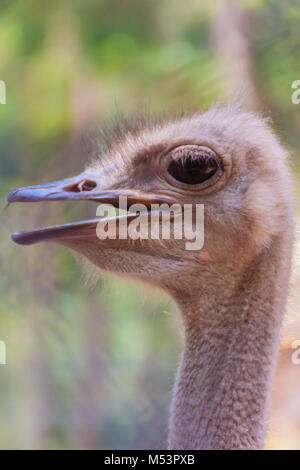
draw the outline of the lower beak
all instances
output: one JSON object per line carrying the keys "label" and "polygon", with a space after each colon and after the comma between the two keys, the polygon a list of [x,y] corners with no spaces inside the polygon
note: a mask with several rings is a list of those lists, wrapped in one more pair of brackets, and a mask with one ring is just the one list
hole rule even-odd
{"label": "lower beak", "polygon": [[[89,200],[96,201],[103,204],[110,204],[116,208],[119,208],[120,197],[123,196],[123,203],[125,199],[128,207],[132,204],[138,203],[146,206],[147,210],[150,210],[152,204],[172,203],[167,197],[160,197],[156,195],[135,190],[125,190],[105,189],[103,183],[91,177],[87,173],[83,173],[78,176],[42,185],[18,188],[10,192],[7,198],[8,204],[15,202],[30,202],[68,200]],[[61,242],[66,239],[75,238],[96,238],[96,229],[99,218],[95,219],[36,229],[32,231],[20,232],[16,232],[12,234],[13,241],[22,245],[28,245],[43,241],[54,241]],[[128,218],[132,219],[135,214],[128,214]]]}

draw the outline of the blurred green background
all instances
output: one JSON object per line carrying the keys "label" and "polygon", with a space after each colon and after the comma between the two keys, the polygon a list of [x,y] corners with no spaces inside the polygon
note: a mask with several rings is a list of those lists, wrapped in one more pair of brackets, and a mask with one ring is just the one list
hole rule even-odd
{"label": "blurred green background", "polygon": [[[249,109],[262,110],[273,118],[275,127],[292,153],[292,165],[297,184],[300,170],[299,135],[300,131],[300,107],[291,103],[292,82],[300,78],[300,1],[260,0],[250,1],[150,0],[14,1],[2,0],[0,18],[0,79],[6,82],[6,105],[0,105],[0,151],[1,207],[5,206],[6,193],[18,186],[41,183],[75,174],[83,169],[88,155],[90,129],[103,126],[117,114],[149,109],[153,112],[177,109],[204,109],[235,94]],[[68,250],[49,244],[25,248],[11,244],[9,233],[18,229],[69,221],[95,214],[95,207],[87,204],[74,205],[54,203],[10,208],[1,214],[0,338],[7,345],[7,365],[0,368],[0,448],[53,448],[154,449],[165,448],[169,401],[181,343],[175,307],[167,297],[135,283],[129,283],[104,275],[93,288],[86,283],[82,269]],[[299,263],[295,260],[293,301],[289,307],[271,412],[268,448],[300,448],[300,367],[290,365],[290,341],[300,337],[299,314]]]}

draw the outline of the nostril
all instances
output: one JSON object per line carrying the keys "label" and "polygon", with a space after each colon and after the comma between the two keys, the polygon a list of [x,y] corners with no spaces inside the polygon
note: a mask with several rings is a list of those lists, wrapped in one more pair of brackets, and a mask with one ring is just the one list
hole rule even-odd
{"label": "nostril", "polygon": [[85,191],[90,191],[96,187],[97,185],[97,183],[91,180],[85,180],[85,181],[81,183],[81,189]]}
{"label": "nostril", "polygon": [[91,180],[84,180],[79,183],[73,184],[64,188],[65,190],[65,191],[77,193],[77,192],[86,191],[90,191],[96,187],[97,185],[97,183]]}
{"label": "nostril", "polygon": [[64,190],[70,192],[80,192],[81,190],[78,184],[72,184],[72,185],[65,187]]}

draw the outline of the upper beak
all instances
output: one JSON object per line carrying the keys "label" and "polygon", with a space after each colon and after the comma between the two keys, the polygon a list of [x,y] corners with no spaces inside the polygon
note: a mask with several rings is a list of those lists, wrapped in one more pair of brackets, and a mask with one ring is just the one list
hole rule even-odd
{"label": "upper beak", "polygon": [[92,200],[114,205],[122,194],[127,196],[129,205],[139,201],[145,204],[152,203],[153,199],[157,199],[152,195],[147,195],[138,191],[126,190],[118,190],[106,189],[102,181],[98,181],[94,178],[89,178],[87,174],[83,173],[74,177],[41,185],[24,187],[18,188],[11,191],[8,195],[7,200],[8,204],[15,202],[34,202],[54,200]]}
{"label": "upper beak", "polygon": [[[97,201],[104,204],[110,204],[117,208],[119,207],[119,196],[126,196],[128,206],[135,203],[140,203],[145,205],[149,209],[154,204],[170,203],[171,201],[165,196],[161,197],[156,195],[135,190],[121,189],[123,190],[111,189],[105,188],[105,180],[100,181],[92,177],[92,179],[88,173],[84,172],[78,176],[42,185],[18,188],[10,192],[7,198],[8,204],[15,202],[29,202],[67,200],[90,200]],[[49,240],[58,240],[64,238],[70,238],[88,236],[96,237],[96,226],[100,218],[91,220],[37,229],[29,232],[16,232],[12,234],[12,238],[16,243],[23,244],[32,244],[40,241]]]}

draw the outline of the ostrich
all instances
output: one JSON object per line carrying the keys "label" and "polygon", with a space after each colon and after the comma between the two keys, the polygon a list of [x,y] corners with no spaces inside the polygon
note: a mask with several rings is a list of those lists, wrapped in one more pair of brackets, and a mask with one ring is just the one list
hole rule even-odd
{"label": "ostrich", "polygon": [[[26,245],[42,241],[51,241],[68,247],[86,257],[100,269],[122,276],[141,280],[164,289],[176,302],[181,312],[184,335],[184,345],[173,393],[169,426],[168,448],[180,450],[211,449],[263,449],[271,384],[279,345],[281,324],[288,291],[293,233],[291,186],[286,151],[263,118],[231,106],[221,107],[216,106],[202,113],[148,122],[137,122],[133,128],[119,127],[119,131],[113,134],[110,142],[79,176],[43,185],[16,189],[9,194],[8,203],[52,200],[92,200],[118,207],[120,195],[127,196],[129,203],[144,203],[149,214],[152,203],[204,204],[205,235],[203,248],[199,251],[186,250],[183,240],[131,239],[99,239],[95,231],[100,218],[11,234],[15,243]],[[133,220],[135,215],[116,215],[116,222]]]}

